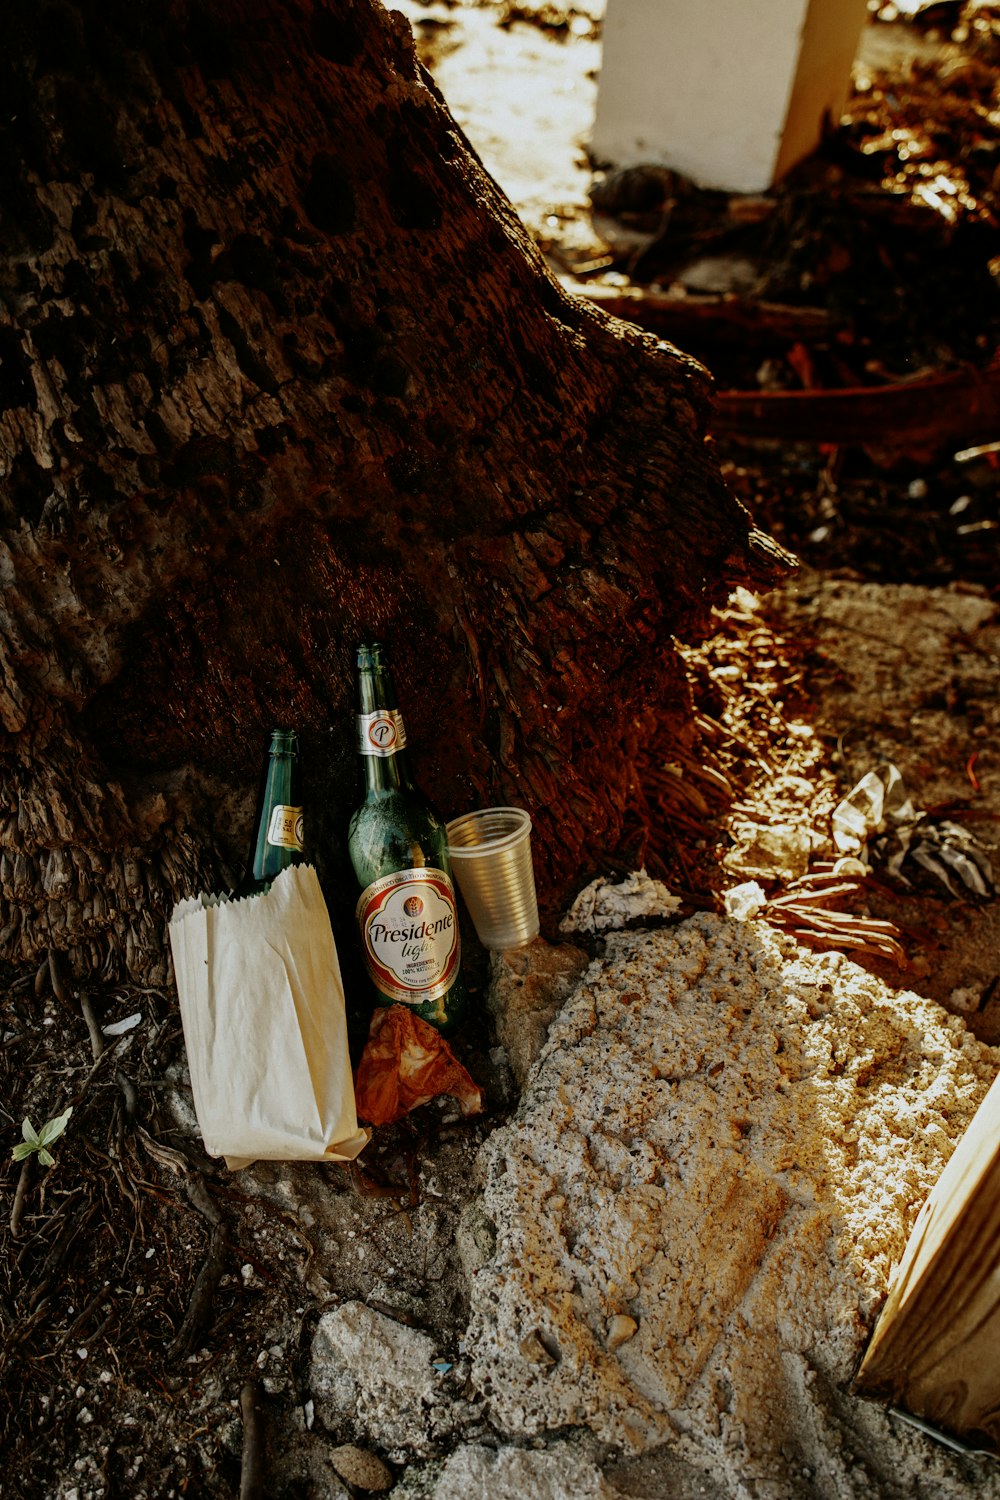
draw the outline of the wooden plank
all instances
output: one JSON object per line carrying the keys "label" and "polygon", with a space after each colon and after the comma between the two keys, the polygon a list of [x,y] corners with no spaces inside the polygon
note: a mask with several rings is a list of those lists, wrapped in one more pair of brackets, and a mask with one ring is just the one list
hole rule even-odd
{"label": "wooden plank", "polygon": [[588,301],[613,316],[622,318],[681,345],[689,338],[700,346],[736,344],[739,348],[778,348],[791,343],[828,339],[836,332],[836,320],[823,308],[750,301],[735,296],[688,293],[684,295],[632,286],[617,287],[583,282],[566,277],[559,278],[565,290]]}
{"label": "wooden plank", "polygon": [[1000,432],[1000,359],[984,369],[962,369],[882,386],[845,389],[762,392],[719,392],[712,427],[715,432],[752,438],[884,445],[903,448],[910,442],[921,447],[988,441]]}
{"label": "wooden plank", "polygon": [[[984,368],[967,368],[917,376],[879,386],[782,391],[728,390],[717,392],[711,429],[716,435],[736,438],[864,446],[874,460],[892,463],[900,457],[924,458],[994,439],[1000,431],[1000,355]],[[824,309],[749,302],[735,297],[685,296],[633,287],[592,286],[563,277],[564,288],[612,315],[636,324],[682,347],[689,342],[708,360],[710,347],[779,348],[794,342],[826,341],[835,334],[835,322]]]}
{"label": "wooden plank", "polygon": [[998,1076],[920,1212],[854,1385],[855,1392],[889,1403],[974,1446],[1000,1452],[1000,1080]]}

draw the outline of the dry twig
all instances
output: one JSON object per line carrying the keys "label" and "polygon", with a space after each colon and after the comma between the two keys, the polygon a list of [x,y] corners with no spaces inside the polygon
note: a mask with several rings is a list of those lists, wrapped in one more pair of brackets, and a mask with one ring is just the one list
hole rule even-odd
{"label": "dry twig", "polygon": [[213,1228],[208,1253],[198,1274],[184,1318],[168,1351],[169,1359],[182,1360],[197,1350],[202,1337],[209,1325],[215,1291],[223,1274],[230,1247],[225,1227],[220,1223]]}
{"label": "dry twig", "polygon": [[242,1463],[239,1500],[260,1500],[264,1493],[264,1445],[262,1415],[263,1393],[259,1380],[250,1380],[245,1383],[240,1394],[240,1409],[243,1425]]}
{"label": "dry twig", "polygon": [[16,1239],[20,1238],[21,1224],[31,1171],[32,1157],[28,1155],[22,1162],[11,1210],[9,1223],[11,1238]]}
{"label": "dry twig", "polygon": [[826,909],[826,902],[860,894],[863,888],[861,883],[832,874],[812,874],[795,883],[783,895],[768,901],[761,915],[769,925],[787,932],[798,941],[823,949],[837,949],[887,959],[903,969],[910,966],[900,940],[901,934],[895,924],[883,920]]}

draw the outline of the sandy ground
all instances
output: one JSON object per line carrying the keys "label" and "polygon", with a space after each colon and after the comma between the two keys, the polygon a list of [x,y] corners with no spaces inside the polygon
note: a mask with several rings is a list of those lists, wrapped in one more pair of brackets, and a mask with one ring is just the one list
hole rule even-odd
{"label": "sandy ground", "polygon": [[[586,0],[561,10],[567,24],[552,31],[519,19],[501,28],[497,23],[498,7],[402,2],[398,7],[412,23],[419,48],[452,112],[484,163],[542,246],[553,241],[579,252],[604,248],[590,226],[589,189],[592,174],[586,145],[593,122],[600,57],[599,23],[604,11],[603,0]],[[560,11],[543,0],[530,0],[521,12]]]}

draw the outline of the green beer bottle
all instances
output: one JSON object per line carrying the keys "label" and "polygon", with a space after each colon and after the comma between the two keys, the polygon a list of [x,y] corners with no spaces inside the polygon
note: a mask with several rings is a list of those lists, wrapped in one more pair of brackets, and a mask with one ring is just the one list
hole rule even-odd
{"label": "green beer bottle", "polygon": [[381,644],[359,646],[357,661],[357,734],[367,795],[349,823],[348,851],[361,892],[356,911],[366,966],[381,1005],[404,1004],[444,1033],[453,1029],[463,1017],[466,1001],[460,970],[460,938],[444,823],[412,780],[407,757],[405,728]]}
{"label": "green beer bottle", "polygon": [[238,897],[265,893],[275,878],[286,866],[303,863],[303,811],[298,792],[298,737],[292,730],[274,729],[271,736],[268,765],[258,803],[255,841],[252,847],[243,879],[236,891]]}

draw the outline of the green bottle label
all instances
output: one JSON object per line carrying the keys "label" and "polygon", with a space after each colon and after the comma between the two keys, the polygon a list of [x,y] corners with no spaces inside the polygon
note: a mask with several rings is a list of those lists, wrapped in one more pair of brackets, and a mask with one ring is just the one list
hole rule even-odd
{"label": "green bottle label", "polygon": [[448,875],[440,869],[425,867],[394,872],[378,879],[362,892],[356,910],[368,972],[378,991],[395,1002],[420,1006],[444,996],[457,978],[460,956],[460,946],[454,889]]}
{"label": "green bottle label", "polygon": [[373,713],[357,715],[358,746],[361,755],[388,758],[406,747],[407,739],[402,716],[398,710],[379,710]]}
{"label": "green bottle label", "polygon": [[267,843],[272,846],[303,851],[304,820],[302,808],[276,804],[272,811],[266,835]]}

